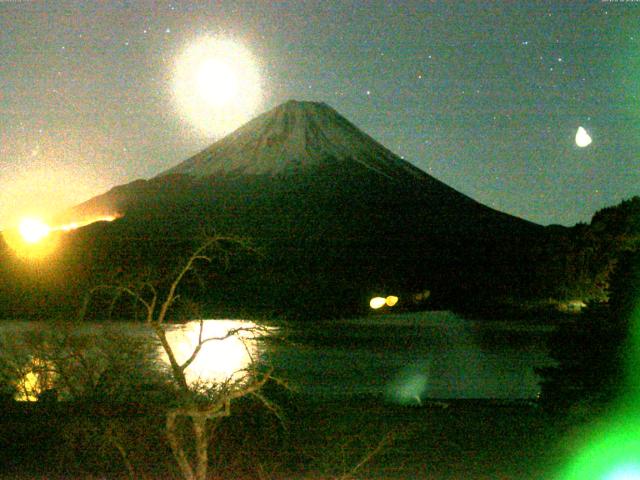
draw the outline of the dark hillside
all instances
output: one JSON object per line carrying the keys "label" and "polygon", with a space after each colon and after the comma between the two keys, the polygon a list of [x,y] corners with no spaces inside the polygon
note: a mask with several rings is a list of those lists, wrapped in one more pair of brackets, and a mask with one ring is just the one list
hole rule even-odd
{"label": "dark hillside", "polygon": [[115,222],[91,225],[65,237],[64,268],[79,286],[103,271],[142,268],[149,263],[165,269],[174,263],[204,231],[249,238],[261,253],[252,260],[237,259],[227,278],[202,292],[192,292],[199,300],[214,309],[222,305],[308,316],[345,315],[366,309],[373,294],[398,293],[406,305],[414,292],[429,290],[433,307],[471,304],[510,295],[523,295],[531,290],[531,246],[545,236],[544,228],[486,207],[452,189],[391,153],[324,104],[289,102],[257,118],[199,154],[152,180],[140,180],[115,188],[76,207],[67,218],[80,218],[116,213],[124,216]]}

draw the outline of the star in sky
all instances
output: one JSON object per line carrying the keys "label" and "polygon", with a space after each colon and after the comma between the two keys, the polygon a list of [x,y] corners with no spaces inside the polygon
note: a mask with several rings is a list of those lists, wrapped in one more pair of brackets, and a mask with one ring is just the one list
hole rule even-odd
{"label": "star in sky", "polygon": [[[0,2],[0,28],[4,46],[0,58],[0,108],[1,128],[0,228],[23,172],[36,172],[47,161],[51,171],[83,171],[59,182],[67,189],[77,184],[78,192],[65,201],[78,202],[121,183],[155,175],[209,145],[215,138],[200,135],[185,123],[171,93],[171,72],[182,49],[204,35],[225,35],[246,45],[259,61],[264,83],[263,111],[289,99],[325,101],[385,146],[449,185],[483,203],[537,222],[570,224],[588,220],[594,211],[639,192],[640,169],[632,169],[640,144],[639,120],[640,66],[637,62],[637,24],[640,8],[627,2],[503,2],[490,10],[474,2],[363,2],[333,0],[279,4],[226,2],[178,3],[159,0],[152,8],[143,2],[60,1],[56,2]],[[588,148],[575,148],[574,137],[578,125],[585,125],[598,141]],[[43,132],[55,148],[30,155]],[[55,192],[44,192],[42,197],[53,198]]]}

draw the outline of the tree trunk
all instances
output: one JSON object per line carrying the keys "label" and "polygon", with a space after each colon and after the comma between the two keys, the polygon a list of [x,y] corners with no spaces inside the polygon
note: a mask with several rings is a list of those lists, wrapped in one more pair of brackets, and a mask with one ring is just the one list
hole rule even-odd
{"label": "tree trunk", "polygon": [[136,480],[136,475],[135,470],[130,460],[126,450],[121,442],[114,433],[114,423],[110,422],[106,429],[105,434],[107,438],[114,446],[120,454],[123,462],[128,472],[130,480]]}
{"label": "tree trunk", "polygon": [[166,425],[166,432],[174,457],[185,480],[197,480],[192,467],[182,445],[177,427],[177,420],[178,416],[177,412],[171,411],[167,414]]}
{"label": "tree trunk", "polygon": [[151,325],[164,351],[168,357],[174,380],[177,382],[181,390],[186,393],[190,392],[189,386],[184,373],[184,369],[179,365],[172,348],[169,343],[165,332],[163,326],[153,322]]}
{"label": "tree trunk", "polygon": [[196,480],[206,480],[208,465],[208,437],[206,429],[206,424],[207,418],[201,414],[196,416],[192,416],[193,428],[195,444],[196,462]]}
{"label": "tree trunk", "polygon": [[[172,411],[167,414],[166,428],[166,432],[173,454],[180,469],[182,475],[185,480],[206,480],[208,468],[208,456],[209,438],[207,430],[207,421],[209,414],[202,412],[184,412]],[[180,434],[178,430],[177,419],[182,416],[190,420],[192,424],[193,437],[195,454],[194,465],[189,459],[184,446],[185,439]]]}

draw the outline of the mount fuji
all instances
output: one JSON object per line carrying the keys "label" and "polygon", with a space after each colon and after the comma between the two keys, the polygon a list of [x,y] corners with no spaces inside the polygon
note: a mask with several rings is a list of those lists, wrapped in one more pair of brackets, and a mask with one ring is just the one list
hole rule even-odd
{"label": "mount fuji", "polygon": [[174,242],[186,242],[203,229],[251,239],[263,253],[260,260],[239,267],[216,301],[245,306],[249,304],[277,311],[330,311],[335,314],[361,307],[374,293],[430,291],[433,304],[443,306],[484,295],[503,295],[526,283],[527,248],[543,233],[545,228],[487,207],[448,186],[395,155],[324,103],[289,101],[257,117],[199,153],[148,180],[139,180],[117,187],[72,209],[71,217],[117,214],[123,217],[114,222],[89,228],[94,240],[121,261],[138,256],[141,249],[168,262]]}
{"label": "mount fuji", "polygon": [[191,158],[181,163],[162,174],[180,173],[201,176],[231,173],[249,175],[265,175],[272,176],[298,174],[317,168],[321,168],[328,163],[339,163],[342,168],[363,168],[392,179],[407,176],[425,179],[425,173],[404,161],[360,130],[333,109],[324,103],[302,102],[291,100],[263,114]]}

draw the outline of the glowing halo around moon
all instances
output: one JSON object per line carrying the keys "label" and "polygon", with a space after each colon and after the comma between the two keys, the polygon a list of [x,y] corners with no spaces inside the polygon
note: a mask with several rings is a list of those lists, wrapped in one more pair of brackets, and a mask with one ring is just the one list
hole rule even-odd
{"label": "glowing halo around moon", "polygon": [[195,127],[200,133],[209,137],[218,138],[232,131],[254,116],[262,101],[262,87],[258,66],[251,53],[243,46],[235,41],[214,37],[203,37],[190,46],[178,57],[175,68],[173,82],[173,91],[181,116]]}

